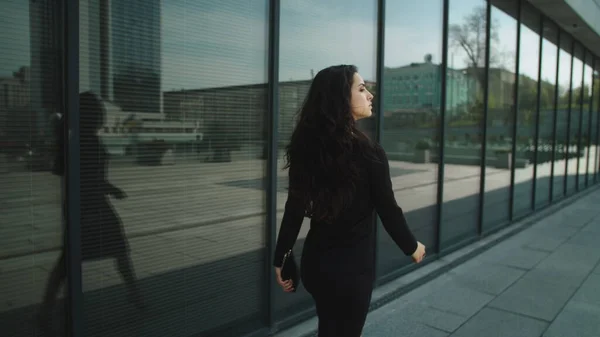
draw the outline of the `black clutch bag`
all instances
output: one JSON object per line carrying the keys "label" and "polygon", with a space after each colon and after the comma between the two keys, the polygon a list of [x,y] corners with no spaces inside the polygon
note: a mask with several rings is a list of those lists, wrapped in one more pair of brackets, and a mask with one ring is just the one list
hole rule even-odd
{"label": "black clutch bag", "polygon": [[283,281],[291,280],[293,284],[293,288],[292,292],[296,292],[297,288],[298,288],[300,279],[299,274],[299,269],[297,264],[292,249],[284,255],[281,270],[281,276]]}

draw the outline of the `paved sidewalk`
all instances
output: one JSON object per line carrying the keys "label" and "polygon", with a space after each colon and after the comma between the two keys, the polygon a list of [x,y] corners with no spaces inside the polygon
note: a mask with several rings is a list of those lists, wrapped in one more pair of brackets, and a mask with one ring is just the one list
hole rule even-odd
{"label": "paved sidewalk", "polygon": [[[485,337],[599,337],[600,332],[600,210],[597,206],[600,202],[600,190],[596,189],[586,196],[538,221],[522,231],[428,282],[371,312],[368,316],[363,335],[367,337]],[[456,258],[460,251],[432,263],[420,269],[375,290],[373,303],[391,292],[424,275]],[[317,336],[309,333],[316,328],[317,322],[314,318],[277,335],[289,337],[296,336]],[[475,249],[483,243],[477,243],[463,249]]]}
{"label": "paved sidewalk", "polygon": [[597,206],[600,201],[600,191],[596,191],[561,210],[434,280],[381,307],[370,314],[364,333],[364,337],[373,336],[384,337],[389,336],[468,337],[472,336],[501,337],[596,337],[600,336],[600,210]]}

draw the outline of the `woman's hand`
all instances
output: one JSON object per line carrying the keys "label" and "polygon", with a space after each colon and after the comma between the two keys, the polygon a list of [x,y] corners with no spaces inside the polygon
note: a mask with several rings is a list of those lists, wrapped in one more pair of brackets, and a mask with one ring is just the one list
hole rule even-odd
{"label": "woman's hand", "polygon": [[411,256],[414,262],[416,263],[420,263],[424,258],[426,254],[425,247],[422,243],[417,241],[417,247],[415,251]]}
{"label": "woman's hand", "polygon": [[283,281],[281,275],[281,268],[279,267],[275,267],[276,278],[278,283],[283,289],[286,292],[292,292],[293,288],[293,284],[292,280],[289,280]]}

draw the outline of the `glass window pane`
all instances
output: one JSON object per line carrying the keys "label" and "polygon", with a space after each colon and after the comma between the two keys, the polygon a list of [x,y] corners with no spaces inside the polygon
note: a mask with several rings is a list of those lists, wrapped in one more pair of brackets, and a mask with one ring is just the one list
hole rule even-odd
{"label": "glass window pane", "polygon": [[582,151],[579,147],[580,139],[580,126],[582,106],[583,74],[583,64],[582,60],[584,55],[582,48],[579,44],[575,44],[572,73],[570,112],[568,147],[567,180],[567,194],[572,194],[576,192],[577,188],[579,161]]}
{"label": "glass window pane", "polygon": [[[386,1],[385,53],[383,121],[382,142],[388,156],[393,186],[396,191],[396,199],[404,212],[410,227],[417,239],[432,250],[437,240],[437,173],[439,158],[439,121],[441,106],[442,53],[443,13],[443,0],[426,0],[418,3],[407,1]],[[404,256],[388,234],[380,226],[378,241],[378,274],[382,276],[412,262]],[[399,101],[403,97],[413,97],[413,102]]]}
{"label": "glass window pane", "polygon": [[[448,66],[446,88],[445,138],[444,145],[444,179],[443,198],[444,202],[441,225],[441,247],[449,247],[463,240],[477,235],[478,227],[480,196],[480,173],[483,117],[484,109],[483,91],[485,88],[486,0],[449,0]],[[468,41],[469,45],[463,45],[462,41]]]}
{"label": "glass window pane", "polygon": [[553,164],[553,153],[555,118],[555,108],[557,65],[557,47],[555,43],[558,37],[558,32],[556,27],[548,21],[544,21],[544,28],[542,46],[541,79],[540,93],[539,126],[539,136],[537,146],[538,152],[536,160],[536,189],[535,193],[536,203],[536,207],[547,205],[550,201],[550,192]]}
{"label": "glass window pane", "polygon": [[592,135],[593,146],[595,150],[594,158],[593,163],[593,170],[594,174],[593,181],[596,183],[598,180],[598,174],[600,171],[600,167],[599,163],[600,157],[600,152],[598,149],[599,144],[600,128],[600,116],[599,118],[600,110],[600,58],[596,58],[594,63],[593,84],[594,91],[593,93],[592,116],[592,129],[593,137]]}
{"label": "glass window pane", "polygon": [[32,1],[14,1],[2,1],[0,8],[0,131],[0,297],[0,324],[2,336],[37,336],[42,331],[50,336],[66,336],[66,270],[63,255],[66,230],[63,214],[63,185],[60,155],[63,151],[59,139],[63,115],[61,95],[62,91],[62,58],[61,41],[64,36],[59,24],[62,20],[57,2],[48,0]]}
{"label": "glass window pane", "polygon": [[[513,132],[515,107],[514,102],[516,71],[517,21],[512,15],[516,15],[518,3],[517,1],[507,1],[502,8],[491,6],[490,61],[488,79],[488,90],[487,139],[485,159],[485,189],[483,217],[483,231],[487,231],[508,223],[510,216],[510,206],[511,164],[519,169],[525,168],[528,164],[520,151],[516,154],[515,162],[511,163],[512,157]],[[522,137],[528,139],[527,135]]]}
{"label": "glass window pane", "polygon": [[560,38],[558,78],[558,89],[556,119],[556,131],[555,148],[553,172],[553,201],[562,198],[565,194],[567,166],[568,148],[569,102],[571,74],[572,59],[571,52],[572,43],[570,38],[565,34],[561,34]]}
{"label": "glass window pane", "polygon": [[532,198],[534,173],[536,162],[535,154],[536,148],[536,127],[538,112],[538,88],[540,44],[540,19],[539,14],[523,4],[522,11],[522,21],[520,35],[519,73],[517,119],[516,150],[515,175],[513,201],[513,216],[518,217],[532,212]]}
{"label": "glass window pane", "polygon": [[[280,102],[279,129],[279,164],[282,169],[285,163],[283,155],[296,122],[296,115],[306,97],[312,78],[321,70],[332,65],[345,64],[352,64],[358,67],[358,71],[365,81],[369,91],[377,96],[376,73],[377,13],[377,1],[354,1],[281,0],[281,9],[279,82]],[[292,296],[284,292],[278,287],[275,292],[275,313],[278,320],[287,318],[301,310],[309,308],[313,305],[312,299],[301,284],[296,294]],[[278,173],[277,216],[277,233],[281,222],[287,194],[288,171],[280,169]],[[309,227],[309,219],[306,217],[293,250],[299,261]],[[371,137],[375,136],[375,116],[359,121],[359,126]],[[373,111],[377,111],[377,107],[373,106]]]}
{"label": "glass window pane", "polygon": [[592,108],[593,60],[593,56],[590,52],[586,52],[585,57],[583,78],[582,109],[581,147],[580,145],[582,157],[580,160],[579,175],[579,187],[580,189],[587,186],[591,183],[590,178],[590,172],[593,171],[593,166],[590,170],[590,164],[593,164],[593,159],[591,159],[595,151],[591,145],[591,139],[594,135],[592,126],[593,120],[592,113]]}
{"label": "glass window pane", "polygon": [[264,306],[262,301],[265,257],[265,163],[263,151],[266,145],[268,1],[247,1],[109,0],[80,0],[81,197],[83,277],[86,336],[133,335],[196,336],[254,323],[259,325]]}

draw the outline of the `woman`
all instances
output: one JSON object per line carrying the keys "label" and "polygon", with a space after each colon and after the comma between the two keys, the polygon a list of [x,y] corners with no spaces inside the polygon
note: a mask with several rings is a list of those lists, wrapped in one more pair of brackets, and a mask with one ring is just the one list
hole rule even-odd
{"label": "woman", "polygon": [[289,187],[285,210],[274,256],[274,263],[277,281],[287,293],[296,287],[291,280],[282,280],[281,268],[285,254],[293,247],[305,215],[311,218],[310,228],[305,241],[301,263],[301,277],[306,289],[314,299],[319,320],[318,337],[357,337],[361,335],[370,303],[375,278],[374,267],[374,247],[373,209],[378,213],[386,230],[405,254],[411,256],[417,264],[425,257],[425,247],[414,238],[408,227],[401,208],[397,205],[392,187],[386,154],[381,146],[370,141],[356,126],[356,120],[372,116],[372,96],[354,65],[340,65],[327,68],[317,74],[313,81],[286,153],[286,166],[289,170]]}
{"label": "woman", "polygon": [[[95,94],[89,91],[79,94],[80,114],[80,222],[81,258],[82,262],[107,258],[114,259],[116,268],[125,282],[129,300],[140,310],[145,308],[138,286],[130,255],[129,245],[120,218],[112,206],[109,197],[120,199],[126,198],[125,192],[110,183],[107,178],[107,170],[109,155],[97,134],[105,122],[105,109],[102,100]],[[55,305],[57,292],[66,278],[66,227],[65,229],[61,253],[49,277],[39,315],[40,328],[47,332],[51,329],[51,313]],[[60,162],[64,159],[64,133],[62,128],[66,127],[64,117],[57,129],[57,139],[58,153],[53,173],[65,177],[64,165]],[[66,199],[63,192],[63,219],[67,221],[66,204]]]}

